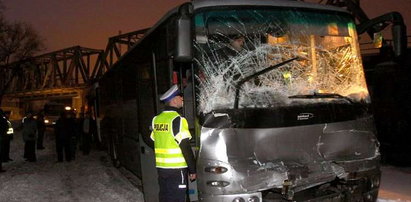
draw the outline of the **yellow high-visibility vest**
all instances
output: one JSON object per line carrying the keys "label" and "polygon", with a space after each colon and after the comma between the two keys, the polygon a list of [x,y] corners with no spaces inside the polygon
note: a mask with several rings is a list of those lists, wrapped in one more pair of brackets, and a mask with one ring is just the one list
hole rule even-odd
{"label": "yellow high-visibility vest", "polygon": [[154,142],[155,150],[156,163],[156,167],[161,168],[186,168],[187,164],[185,160],[181,150],[179,144],[183,139],[187,138],[191,139],[191,135],[188,129],[188,125],[187,120],[183,117],[181,117],[180,126],[180,130],[177,134],[173,135],[173,128],[172,124],[174,119],[180,116],[177,112],[173,111],[163,111],[162,113],[152,119],[152,129],[151,138]]}

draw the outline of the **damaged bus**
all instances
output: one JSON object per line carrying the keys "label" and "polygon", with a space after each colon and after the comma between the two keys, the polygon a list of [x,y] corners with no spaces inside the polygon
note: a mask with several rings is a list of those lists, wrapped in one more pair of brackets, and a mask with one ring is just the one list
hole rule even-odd
{"label": "damaged bus", "polygon": [[[184,107],[182,113],[189,121],[193,147],[197,155],[198,181],[190,185],[190,200],[239,202],[324,200],[347,201],[373,201],[377,199],[380,179],[379,160],[379,144],[376,138],[373,117],[370,112],[370,101],[363,70],[354,20],[347,12],[339,8],[289,0],[224,0],[194,0],[171,11],[165,16],[106,73],[95,88],[97,112],[101,133],[107,143],[112,158],[116,165],[122,165],[141,178],[146,201],[157,201],[158,191],[154,155],[149,138],[151,119],[164,108],[158,97],[173,84],[179,84],[184,95]],[[239,45],[232,44],[239,39]]]}

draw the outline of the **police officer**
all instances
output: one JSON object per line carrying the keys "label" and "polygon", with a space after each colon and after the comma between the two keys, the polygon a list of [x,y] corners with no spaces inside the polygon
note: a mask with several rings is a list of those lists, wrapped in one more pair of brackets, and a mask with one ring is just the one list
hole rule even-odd
{"label": "police officer", "polygon": [[174,85],[164,94],[160,98],[166,105],[166,109],[158,115],[153,118],[152,123],[152,129],[151,138],[154,142],[155,155],[156,159],[156,165],[158,173],[158,180],[160,188],[159,197],[160,202],[177,201],[182,202],[186,201],[188,184],[187,181],[187,171],[189,174],[190,180],[196,180],[196,174],[195,161],[189,141],[192,138],[188,128],[187,120],[177,112],[183,105],[183,99],[180,93],[177,85]]}
{"label": "police officer", "polygon": [[2,169],[2,159],[1,161],[3,146],[3,141],[2,143],[3,138],[6,134],[8,129],[8,125],[7,120],[2,110],[0,108],[0,173],[6,171]]}
{"label": "police officer", "polygon": [[8,114],[5,114],[5,118],[8,124],[8,129],[5,136],[3,137],[2,150],[2,161],[5,162],[12,161],[12,159],[10,157],[10,145],[11,141],[13,138],[14,131],[12,125],[10,121],[8,120],[9,116]]}

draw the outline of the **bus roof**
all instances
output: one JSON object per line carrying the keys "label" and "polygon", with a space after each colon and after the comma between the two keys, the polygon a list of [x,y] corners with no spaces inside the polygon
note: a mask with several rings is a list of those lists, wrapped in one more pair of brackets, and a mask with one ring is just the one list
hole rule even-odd
{"label": "bus roof", "polygon": [[[329,11],[343,12],[348,14],[348,11],[339,7],[332,6],[315,3],[304,2],[295,0],[195,0],[191,2],[193,4],[194,10],[213,7],[232,6],[267,6],[278,7],[299,8],[316,9],[320,10]],[[167,13],[152,27],[147,31],[145,35],[140,41],[144,39],[147,36],[172,15],[178,13],[178,6]]]}
{"label": "bus roof", "polygon": [[281,7],[296,8],[302,8],[315,9],[331,11],[344,12],[348,13],[346,10],[338,7],[326,5],[315,3],[305,2],[294,0],[195,0],[192,2],[195,10],[209,7],[232,6],[258,6],[256,7],[265,6]]}

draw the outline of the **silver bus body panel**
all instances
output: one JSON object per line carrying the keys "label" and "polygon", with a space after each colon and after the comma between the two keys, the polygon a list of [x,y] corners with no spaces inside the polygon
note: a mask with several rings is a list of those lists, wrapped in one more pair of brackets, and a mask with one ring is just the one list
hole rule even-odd
{"label": "silver bus body panel", "polygon": [[[198,159],[198,187],[204,195],[220,195],[244,193],[250,193],[275,188],[282,188],[285,181],[289,181],[294,192],[302,190],[337,179],[348,179],[350,172],[358,172],[379,169],[379,144],[375,136],[372,116],[356,120],[340,122],[280,128],[245,129],[237,128],[201,128],[201,144]],[[220,174],[205,172],[206,167],[222,166],[228,169],[226,173]],[[213,187],[208,184],[213,181],[224,181],[230,183],[224,187]]]}

